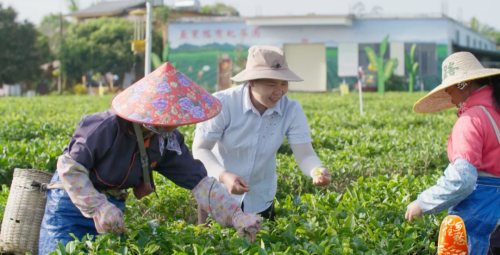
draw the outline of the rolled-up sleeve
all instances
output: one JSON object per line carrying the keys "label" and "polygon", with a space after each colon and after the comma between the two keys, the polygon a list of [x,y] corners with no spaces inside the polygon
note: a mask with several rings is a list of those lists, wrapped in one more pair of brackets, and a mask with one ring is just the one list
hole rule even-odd
{"label": "rolled-up sleeve", "polygon": [[185,144],[183,135],[178,131],[174,131],[180,146],[182,152],[181,156],[174,152],[171,152],[166,155],[157,169],[158,172],[179,186],[187,189],[192,190],[201,180],[207,176],[207,172],[204,166],[201,161],[194,159],[188,148]]}

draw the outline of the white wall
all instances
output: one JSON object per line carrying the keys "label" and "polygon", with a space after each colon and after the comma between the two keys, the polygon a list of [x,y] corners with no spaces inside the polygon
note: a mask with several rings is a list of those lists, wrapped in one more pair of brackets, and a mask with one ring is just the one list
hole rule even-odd
{"label": "white wall", "polygon": [[404,76],[405,74],[405,62],[406,64],[405,57],[405,44],[403,43],[391,43],[390,46],[390,58],[398,59],[397,60],[397,65],[392,72],[396,75],[400,76]]}
{"label": "white wall", "polygon": [[[491,50],[496,50],[496,43],[485,35],[479,34],[471,29],[464,26],[452,20],[448,20],[448,33],[452,43],[456,44],[460,46],[465,47],[476,49],[488,50],[493,51]],[[467,36],[469,38],[469,42],[467,45]],[[458,42],[457,39],[457,31],[458,33]],[[476,42],[474,46],[474,41]]]}
{"label": "white wall", "polygon": [[288,65],[290,69],[304,80],[303,82],[289,82],[289,91],[296,91],[322,92],[327,90],[327,80],[326,57],[326,49],[324,44],[284,44],[283,49],[285,53]]}
{"label": "white wall", "polygon": [[[365,20],[355,20],[351,26],[318,25],[310,26],[263,26],[258,29],[258,33],[254,34],[256,27],[249,27],[243,22],[225,23],[221,22],[207,23],[170,23],[169,28],[169,39],[174,49],[183,44],[189,44],[201,46],[212,43],[224,44],[271,45],[281,47],[286,43],[300,43],[305,39],[310,43],[322,43],[329,47],[336,47],[340,43],[380,43],[386,35],[390,35],[389,42],[409,42],[413,43],[424,42],[431,42],[441,44],[448,44],[449,36],[448,19],[369,19]],[[210,36],[203,36],[206,31]],[[229,31],[234,34],[228,36]],[[217,35],[217,31],[222,32]]]}
{"label": "white wall", "polygon": [[358,43],[339,43],[338,48],[338,77],[353,76],[358,76],[359,58],[359,52],[358,47],[359,47]]}

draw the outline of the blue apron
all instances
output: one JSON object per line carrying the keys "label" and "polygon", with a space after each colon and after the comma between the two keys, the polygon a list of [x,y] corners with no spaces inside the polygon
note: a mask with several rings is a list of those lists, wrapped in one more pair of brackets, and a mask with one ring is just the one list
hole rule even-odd
{"label": "blue apron", "polygon": [[500,178],[479,176],[474,190],[472,194],[455,206],[450,208],[448,212],[449,215],[459,215],[464,221],[467,237],[469,255],[486,255],[488,250],[490,236],[496,227],[500,216]]}
{"label": "blue apron", "polygon": [[[55,189],[51,189],[47,191],[47,200],[44,215],[41,226],[40,233],[38,255],[46,255],[55,250],[57,246],[57,241],[61,242],[66,246],[67,243],[75,239],[69,235],[72,233],[81,240],[87,233],[96,237],[98,233],[95,228],[94,219],[84,217],[78,208],[73,203],[65,190]],[[125,202],[111,197],[107,200],[114,204],[123,212],[125,212]],[[59,177],[56,171],[51,179],[51,183],[59,181]]]}

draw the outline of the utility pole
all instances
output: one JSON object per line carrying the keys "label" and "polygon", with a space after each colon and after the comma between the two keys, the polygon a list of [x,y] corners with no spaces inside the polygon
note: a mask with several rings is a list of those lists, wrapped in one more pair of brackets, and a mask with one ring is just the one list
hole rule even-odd
{"label": "utility pole", "polygon": [[146,3],[146,36],[145,41],[146,39],[145,56],[145,76],[149,74],[151,71],[151,61],[152,41],[152,13],[151,0],[147,0]]}
{"label": "utility pole", "polygon": [[[59,61],[59,65],[58,82],[58,92],[60,96],[62,93],[62,62],[60,58]],[[59,47],[61,50],[62,44],[62,28],[63,24],[62,11],[60,14],[60,23],[59,36],[60,36],[59,40],[60,42]]]}

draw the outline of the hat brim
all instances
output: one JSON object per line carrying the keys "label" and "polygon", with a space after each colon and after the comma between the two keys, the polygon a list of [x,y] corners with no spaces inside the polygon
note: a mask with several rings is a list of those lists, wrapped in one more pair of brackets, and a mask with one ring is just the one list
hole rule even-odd
{"label": "hat brim", "polygon": [[456,107],[456,105],[451,102],[451,96],[445,92],[445,89],[461,82],[463,82],[493,76],[500,74],[500,69],[486,68],[470,72],[466,75],[459,76],[447,79],[441,84],[415,103],[413,110],[416,113],[432,113]]}
{"label": "hat brim", "polygon": [[304,80],[289,69],[271,70],[268,69],[264,70],[248,70],[246,69],[241,72],[235,76],[230,79],[237,82],[244,82],[252,80],[263,79],[273,79],[287,81],[302,81]]}
{"label": "hat brim", "polygon": [[221,101],[176,69],[169,63],[167,62],[149,74],[114,97],[111,101],[111,106],[115,113],[122,118],[132,122],[157,126],[181,126],[199,123],[211,119],[220,113],[222,109]]}
{"label": "hat brim", "polygon": [[[147,122],[141,120],[130,118],[130,115],[126,115],[121,113],[119,109],[113,104],[114,100],[118,95],[118,94],[112,98],[111,103],[111,108],[114,112],[115,114],[124,119],[131,122],[145,125],[160,126],[167,127],[171,127],[173,126],[178,127],[195,124],[209,120],[215,117],[220,113],[221,109],[221,107],[219,107],[217,114],[215,114],[211,116],[205,117],[201,119],[197,119],[193,118],[191,121],[187,121],[175,123],[160,123],[147,121]],[[221,105],[221,103],[219,99],[214,97],[213,99],[217,100],[217,104]]]}

